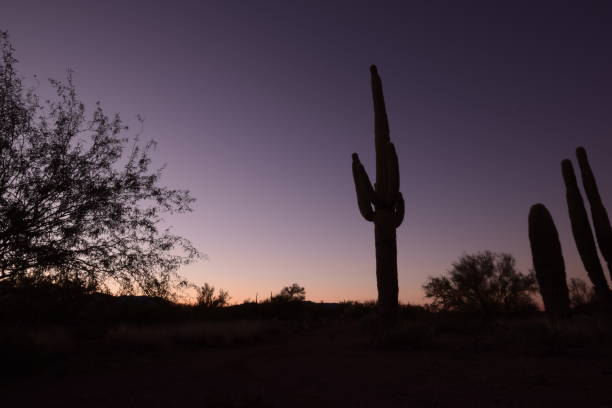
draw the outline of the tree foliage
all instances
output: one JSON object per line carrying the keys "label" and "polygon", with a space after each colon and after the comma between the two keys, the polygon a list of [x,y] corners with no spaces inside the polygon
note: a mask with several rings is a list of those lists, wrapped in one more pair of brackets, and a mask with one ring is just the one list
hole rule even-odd
{"label": "tree foliage", "polygon": [[230,298],[229,293],[221,289],[215,295],[215,288],[207,283],[206,282],[203,286],[198,288],[197,302],[197,306],[205,308],[214,308],[227,306],[229,302]]}
{"label": "tree foliage", "polygon": [[439,310],[474,312],[486,314],[513,312],[534,309],[535,305],[532,295],[537,289],[534,273],[524,274],[516,270],[515,259],[509,254],[486,251],[473,254],[466,254],[453,264],[448,276],[430,277],[423,287],[426,297],[432,299],[432,308]]}
{"label": "tree foliage", "polygon": [[0,33],[0,281],[18,280],[28,277],[44,276],[59,280],[79,281],[90,287],[118,287],[122,293],[139,293],[166,296],[175,278],[178,267],[197,258],[198,252],[188,241],[160,227],[164,214],[189,212],[193,200],[187,191],[171,189],[160,184],[161,169],[152,171],[150,155],[155,143],[139,144],[137,136],[130,139],[121,135],[127,130],[118,115],[108,116],[98,104],[90,114],[79,100],[69,72],[66,82],[50,80],[57,94],[56,100],[42,103],[36,93],[25,89],[15,69],[17,61],[6,33]]}
{"label": "tree foliage", "polygon": [[291,285],[283,288],[280,293],[272,298],[272,300],[281,301],[304,301],[306,297],[306,293],[305,288],[296,283],[294,283]]}
{"label": "tree foliage", "polygon": [[595,291],[593,287],[588,285],[587,282],[582,279],[578,278],[571,278],[568,283],[568,287],[570,303],[571,307],[574,308],[586,305],[595,302],[597,298]]}

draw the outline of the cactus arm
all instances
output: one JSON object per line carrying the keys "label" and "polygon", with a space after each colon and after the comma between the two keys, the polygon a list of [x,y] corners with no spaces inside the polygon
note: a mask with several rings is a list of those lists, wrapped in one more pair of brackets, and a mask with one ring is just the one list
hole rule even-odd
{"label": "cactus arm", "polygon": [[360,161],[358,156],[355,152],[352,157],[353,157],[352,169],[358,204],[361,215],[368,221],[373,221],[374,217],[374,212],[372,208],[372,204],[374,201],[375,193],[366,171]]}
{"label": "cactus arm", "polygon": [[380,145],[383,146],[390,141],[389,134],[389,128],[385,104],[382,86],[382,82],[378,74],[376,65],[372,65],[370,68],[371,74],[371,82],[375,119],[375,139],[380,142]]}
{"label": "cactus arm", "polygon": [[592,231],[582,197],[578,187],[574,170],[570,160],[566,159],[562,161],[562,171],[564,180],[566,187],[566,197],[573,235],[581,259],[589,277],[599,295],[605,298],[609,295],[609,289],[598,255]]}
{"label": "cactus arm", "polygon": [[354,175],[356,174],[365,194],[365,197],[371,204],[376,205],[377,201],[375,190],[365,169],[361,162],[357,153],[353,153],[352,157],[353,159],[353,163]]}
{"label": "cactus arm", "polygon": [[599,248],[608,266],[609,273],[612,273],[612,229],[606,208],[603,204],[598,188],[595,177],[591,169],[586,151],[583,146],[576,149],[576,154],[581,172],[583,185],[586,194],[590,205],[592,219],[596,237]]}
{"label": "cactus arm", "polygon": [[376,66],[372,65],[370,68],[371,74],[371,85],[374,109],[375,135],[376,167],[376,177],[377,193],[381,189],[382,194],[386,193],[385,188],[387,183],[385,182],[387,173],[385,156],[387,144],[390,142],[389,132],[389,128],[382,86],[382,82],[378,74]]}

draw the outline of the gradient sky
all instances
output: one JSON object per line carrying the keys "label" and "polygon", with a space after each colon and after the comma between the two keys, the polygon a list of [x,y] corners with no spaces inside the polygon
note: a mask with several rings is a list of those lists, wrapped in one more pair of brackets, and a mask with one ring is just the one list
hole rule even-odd
{"label": "gradient sky", "polygon": [[526,218],[531,205],[540,201],[550,209],[559,230],[569,276],[586,277],[571,236],[559,161],[573,157],[576,145],[586,146],[604,201],[612,211],[612,2],[608,1],[222,1],[47,1],[1,0],[0,29],[8,31],[16,51],[19,72],[27,79],[65,78],[66,68],[72,68],[80,98],[90,106],[99,99],[108,112],[120,112],[127,123],[134,123],[137,113],[145,118],[143,138],[159,141],[154,159],[158,166],[167,163],[164,184],[189,189],[197,201],[193,213],[168,219],[175,232],[188,238],[210,259],[182,269],[184,276],[199,284],[206,282],[229,291],[234,301],[266,296],[295,281],[302,284],[311,300],[375,299],[376,295],[373,226],[359,216],[351,173],[351,152],[358,152],[372,179],[374,175],[373,119],[369,83],[369,64],[377,64],[384,84],[392,138],[398,152],[407,217],[398,231],[400,300],[423,303],[422,285],[428,276],[444,273],[461,254],[488,249],[513,253],[522,271],[531,267]]}

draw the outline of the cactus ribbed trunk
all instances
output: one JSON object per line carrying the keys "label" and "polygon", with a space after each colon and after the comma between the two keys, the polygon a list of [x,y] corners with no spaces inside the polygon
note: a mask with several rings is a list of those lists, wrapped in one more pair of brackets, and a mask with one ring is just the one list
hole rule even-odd
{"label": "cactus ribbed trunk", "polygon": [[382,320],[391,324],[397,319],[398,300],[398,291],[397,260],[396,231],[394,226],[389,227],[386,223],[380,223],[375,221],[375,238],[376,260],[376,270],[378,297],[379,306]]}
{"label": "cactus ribbed trunk", "polygon": [[601,252],[607,264],[609,274],[612,279],[612,229],[606,208],[603,204],[597,185],[596,180],[589,163],[586,151],[583,146],[576,149],[576,154],[581,172],[583,185],[587,197],[590,204],[591,215],[598,245]]}
{"label": "cactus ribbed trunk", "polygon": [[356,152],[352,154],[353,162],[352,166],[358,205],[361,214],[366,220],[374,223],[375,227],[376,269],[379,314],[382,321],[387,326],[392,325],[397,321],[398,313],[398,285],[397,262],[396,229],[401,225],[404,215],[404,203],[402,195],[399,189],[399,173],[398,160],[394,145],[390,142],[389,129],[381,81],[375,66],[371,66],[371,82],[375,119],[376,182],[374,188]]}
{"label": "cactus ribbed trunk", "polygon": [[533,264],[546,312],[552,320],[568,317],[570,313],[570,306],[569,295],[566,280],[565,268],[559,236],[552,217],[546,207],[542,204],[536,204],[531,207],[529,214],[529,236],[532,254]]}
{"label": "cactus ribbed trunk", "polygon": [[595,288],[597,294],[602,300],[610,301],[610,292],[597,251],[593,234],[581,194],[578,188],[576,177],[571,161],[567,159],[562,161],[562,171],[564,180],[566,187],[566,197],[573,235],[581,259],[589,277]]}

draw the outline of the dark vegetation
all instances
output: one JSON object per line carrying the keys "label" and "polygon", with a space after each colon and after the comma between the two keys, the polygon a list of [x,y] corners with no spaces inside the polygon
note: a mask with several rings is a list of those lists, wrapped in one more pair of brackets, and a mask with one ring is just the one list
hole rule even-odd
{"label": "dark vegetation", "polygon": [[587,211],[582,198],[571,161],[567,159],[562,161],[562,171],[564,180],[566,187],[566,196],[568,209],[575,243],[588,276],[595,288],[599,296],[603,299],[609,298],[609,289],[598,254],[597,249]]}
{"label": "dark vegetation", "polygon": [[570,302],[565,273],[565,266],[558,234],[552,218],[546,207],[541,204],[532,205],[529,215],[529,236],[533,258],[533,262],[540,291],[548,314],[554,319],[568,317],[570,312]]}
{"label": "dark vegetation", "polygon": [[452,311],[478,314],[486,316],[532,312],[536,310],[536,305],[532,295],[537,289],[533,274],[523,274],[516,270],[514,256],[503,253],[499,254],[487,251],[475,254],[466,254],[453,264],[448,276],[430,277],[423,287],[426,297],[433,299],[429,307],[433,310]]}
{"label": "dark vegetation", "polygon": [[395,148],[389,137],[389,128],[381,80],[378,74],[376,66],[372,65],[371,70],[371,83],[374,109],[375,125],[376,182],[373,186],[357,154],[353,153],[352,169],[359,210],[364,219],[374,223],[376,258],[376,277],[381,321],[387,326],[391,326],[397,322],[398,304],[397,250],[396,235],[396,230],[402,223],[404,216],[404,200],[399,188],[400,184],[398,160]]}
{"label": "dark vegetation", "polygon": [[[458,377],[447,378],[444,370],[430,376],[437,379],[446,378],[447,385],[462,384],[464,375],[475,375],[467,361],[478,361],[506,369],[521,360],[524,374],[510,380],[507,373],[501,377],[511,385],[523,380],[529,385],[545,386],[561,381],[546,370],[551,361],[564,361],[564,372],[581,360],[594,367],[592,360],[608,359],[612,331],[611,318],[595,308],[575,307],[573,319],[551,326],[540,311],[534,310],[489,309],[486,314],[477,305],[463,310],[434,310],[419,306],[399,305],[397,325],[382,331],[378,328],[376,302],[315,303],[300,299],[301,295],[287,297],[287,289],[263,301],[224,306],[186,305],[147,296],[114,296],[96,293],[83,293],[82,288],[38,284],[3,289],[0,299],[3,311],[0,335],[0,357],[3,361],[2,384],[6,401],[18,401],[24,396],[11,390],[33,377],[44,388],[49,384],[81,384],[83,375],[98,381],[118,375],[121,371],[136,372],[138,376],[126,378],[137,402],[154,395],[167,404],[186,395],[206,406],[280,406],[291,393],[278,385],[310,373],[340,386],[350,378],[353,386],[368,377],[368,383],[384,387],[395,364],[388,361],[377,375],[368,370],[361,372],[350,362],[359,362],[359,367],[375,369],[386,357],[403,364],[393,369],[400,375],[407,366],[425,372],[429,365],[448,367],[461,366]],[[199,368],[180,383],[197,387],[199,381],[207,394],[194,397],[192,389],[186,388],[176,396],[167,391],[176,388],[171,380],[152,392],[146,385],[155,375],[177,376],[161,367],[174,364],[178,370],[190,369],[196,360]],[[98,391],[79,388],[66,396],[50,398],[64,406],[78,406],[72,395],[98,395]],[[497,372],[494,366],[477,369],[479,377]],[[124,399],[111,400],[120,406],[141,405]],[[308,406],[312,399],[297,401],[293,406]],[[354,390],[352,396],[367,393],[367,387]],[[327,398],[335,398],[333,389],[326,389]],[[588,377],[587,370],[580,375],[583,380]],[[259,388],[248,388],[254,380]],[[322,395],[320,389],[308,395]],[[416,385],[421,380],[413,378],[411,384]],[[517,400],[516,390],[509,399]],[[27,395],[28,401],[38,398]]]}
{"label": "dark vegetation", "polygon": [[[294,282],[266,300],[230,305],[231,295],[208,284],[198,287],[179,278],[177,268],[199,256],[188,241],[159,228],[164,213],[190,211],[190,194],[159,185],[161,172],[150,170],[149,143],[143,147],[133,140],[128,153],[120,118],[107,116],[98,105],[88,120],[84,106],[78,101],[70,76],[66,83],[54,82],[59,101],[43,105],[33,93],[25,90],[15,71],[13,52],[5,33],[0,33],[2,56],[0,71],[0,350],[2,396],[11,407],[32,396],[30,378],[50,396],[64,377],[77,383],[87,376],[95,379],[98,394],[126,370],[124,381],[161,398],[147,405],[177,405],[180,398],[200,385],[213,385],[231,396],[197,395],[203,406],[279,406],[289,398],[291,406],[326,406],[318,389],[297,399],[295,390],[276,392],[279,384],[297,377],[302,388],[325,376],[332,383],[331,393],[345,385],[340,404],[378,406],[399,401],[398,390],[431,377],[431,383],[419,383],[426,391],[411,399],[439,407],[441,378],[468,386],[462,377],[467,373],[480,380],[479,388],[489,384],[492,360],[518,371],[513,380],[539,386],[552,382],[552,358],[569,365],[584,360],[586,368],[610,361],[609,345],[612,340],[611,297],[571,162],[562,163],[573,236],[593,287],[574,277],[567,285],[563,257],[554,221],[542,204],[533,205],[529,217],[529,232],[535,271],[525,274],[517,270],[512,255],[487,251],[463,255],[445,275],[429,278],[422,288],[432,301],[428,306],[401,305],[398,301],[396,229],[403,222],[404,202],[399,189],[398,159],[390,139],[381,82],[375,67],[371,69],[375,117],[376,182],[373,187],[357,155],[353,154],[353,173],[360,213],[375,226],[377,302],[314,303],[306,299],[306,289]],[[609,265],[612,260],[612,231],[585,152],[581,147],[577,153],[600,251]],[[168,379],[174,359],[180,360],[176,372],[188,371],[191,388],[184,389],[182,381]],[[197,291],[193,305],[175,302],[180,288]],[[108,398],[92,405],[143,405],[127,399]],[[91,401],[78,402],[70,394],[51,406],[90,405]],[[359,392],[370,386],[375,392],[375,404],[359,400]],[[239,402],[233,397],[254,384],[261,388]],[[262,395],[265,374],[274,379],[272,393]],[[538,310],[535,296],[539,288],[547,315]],[[458,367],[455,372],[431,372],[434,366]],[[72,393],[95,392],[68,382]],[[157,377],[163,377],[160,389],[146,388]],[[512,365],[523,361],[535,374],[525,374],[525,367]],[[248,361],[257,361],[259,372],[253,374]],[[484,367],[470,368],[467,361],[481,361]],[[380,389],[393,385],[398,391],[380,393]],[[509,398],[516,393],[513,382],[509,384]],[[472,394],[460,401],[474,402]]]}
{"label": "dark vegetation", "polygon": [[534,266],[547,313],[552,321],[570,317],[569,304],[584,304],[588,299],[609,313],[612,306],[612,295],[601,264],[597,246],[608,265],[608,271],[612,279],[611,261],[612,257],[612,229],[606,209],[600,197],[595,177],[592,170],[584,147],[577,147],[576,152],[582,176],[582,183],[590,204],[592,222],[595,228],[595,239],[589,218],[572,163],[569,159],[564,159],[561,163],[563,179],[565,184],[568,211],[575,243],[588,276],[593,286],[591,291],[582,282],[574,280],[569,283],[572,290],[571,297],[566,283],[564,262],[557,231],[550,213],[543,204],[536,204],[532,206],[529,216],[529,236],[531,244]]}
{"label": "dark vegetation", "polygon": [[198,252],[189,241],[161,228],[164,214],[190,211],[192,199],[187,191],[172,189],[160,184],[161,170],[151,169],[150,152],[155,143],[139,144],[137,135],[131,140],[122,135],[128,131],[117,114],[109,117],[98,103],[90,114],[78,98],[69,72],[66,82],[51,80],[57,96],[55,101],[41,102],[33,90],[26,90],[15,69],[16,61],[6,33],[0,33],[0,283],[29,282],[39,280],[64,286],[67,282],[83,286],[89,291],[113,290],[118,293],[170,297],[174,286],[182,282],[176,273],[180,266],[197,258]]}

